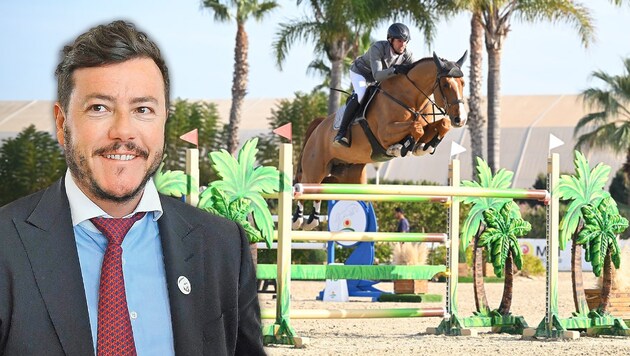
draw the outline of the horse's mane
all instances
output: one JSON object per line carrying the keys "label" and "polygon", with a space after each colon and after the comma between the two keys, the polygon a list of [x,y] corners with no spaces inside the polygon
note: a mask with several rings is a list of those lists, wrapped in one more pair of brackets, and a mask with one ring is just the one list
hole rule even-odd
{"label": "horse's mane", "polygon": [[[426,61],[433,61],[433,57],[424,57],[426,58],[422,58],[412,63],[412,67],[414,67],[420,63]],[[442,60],[444,60],[443,58]]]}

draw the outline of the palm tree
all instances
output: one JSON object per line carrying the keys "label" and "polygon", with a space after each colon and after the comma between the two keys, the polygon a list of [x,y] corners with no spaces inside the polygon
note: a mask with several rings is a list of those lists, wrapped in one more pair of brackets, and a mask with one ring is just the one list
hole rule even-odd
{"label": "palm tree", "polygon": [[[234,68],[232,88],[232,100],[228,128],[227,149],[231,154],[235,153],[238,146],[238,132],[241,115],[241,109],[247,90],[247,86],[249,70],[248,59],[248,52],[249,46],[247,33],[245,29],[245,23],[251,17],[259,21],[267,14],[278,6],[277,1],[269,0],[260,2],[256,0],[203,0],[202,4],[205,8],[209,8],[214,14],[214,20],[222,22],[228,22],[235,19],[237,26],[234,55]],[[229,11],[232,8],[236,8],[234,12]]]}
{"label": "palm tree", "polygon": [[606,313],[612,284],[612,264],[618,269],[620,266],[620,247],[618,243],[618,235],[628,228],[628,220],[620,216],[615,201],[610,197],[606,197],[596,206],[588,204],[581,208],[585,220],[584,227],[575,242],[586,246],[586,260],[592,263],[594,273],[598,278],[603,271],[603,281],[601,295],[601,301],[597,311],[600,315]]}
{"label": "palm tree", "polygon": [[[314,52],[320,56],[324,55],[330,63],[330,87],[328,107],[328,114],[332,114],[338,109],[340,102],[340,93],[333,89],[339,89],[344,72],[344,61],[352,52],[352,57],[358,56],[359,40],[364,33],[369,32],[382,21],[400,16],[409,16],[418,27],[424,29],[426,39],[432,38],[433,30],[434,16],[426,5],[427,1],[417,1],[411,2],[400,0],[312,0],[307,2],[311,9],[311,15],[290,20],[285,23],[281,23],[273,45],[276,56],[276,64],[281,69],[291,47],[298,41],[314,43]],[[304,1],[297,0],[298,5]]]}
{"label": "palm tree", "polygon": [[[480,243],[480,237],[484,231],[483,223],[484,219],[483,213],[490,209],[500,210],[511,199],[501,198],[467,197],[463,199],[463,203],[468,204],[473,204],[462,226],[461,232],[460,249],[464,251],[473,240],[474,244],[473,265],[474,292],[477,315],[488,315],[490,310],[485,291],[483,280],[483,249]],[[462,181],[462,186],[467,187],[474,187],[504,189],[510,187],[513,176],[513,172],[502,169],[493,176],[492,172],[486,162],[477,156],[476,174],[478,181]]]}
{"label": "palm tree", "polygon": [[500,165],[499,153],[500,147],[500,98],[501,93],[500,86],[501,56],[504,42],[510,29],[510,21],[513,16],[519,16],[523,21],[536,22],[544,20],[553,22],[564,21],[575,26],[581,38],[582,43],[585,47],[593,40],[594,30],[589,10],[581,4],[568,0],[493,0],[491,1],[479,1],[482,5],[482,22],[485,32],[485,43],[488,56],[488,91],[487,95],[488,101],[487,115],[488,119],[488,162],[494,172]]}
{"label": "palm tree", "polygon": [[575,149],[590,147],[604,149],[610,149],[617,153],[626,153],[626,161],[622,168],[625,176],[626,182],[630,181],[630,57],[623,60],[624,73],[620,75],[611,75],[602,71],[594,71],[591,76],[604,82],[605,88],[590,88],[583,91],[581,95],[584,103],[597,111],[588,114],[579,120],[574,131],[575,136],[582,133],[578,138]]}
{"label": "palm tree", "polygon": [[[247,141],[240,150],[236,160],[229,152],[222,150],[209,153],[214,169],[222,180],[216,180],[210,183],[208,188],[201,193],[198,207],[237,222],[244,228],[248,235],[250,243],[264,241],[270,249],[273,238],[273,221],[266,202],[262,195],[274,193],[279,191],[280,173],[275,167],[261,166],[255,166],[256,160],[258,138],[254,138]],[[253,224],[249,224],[249,214],[253,216]]]}
{"label": "palm tree", "polygon": [[[471,31],[469,40],[470,48],[470,69],[468,81],[469,89],[468,106],[469,106],[467,126],[470,133],[471,141],[471,153],[472,165],[475,166],[477,157],[484,159],[483,143],[485,120],[481,109],[482,93],[482,71],[484,27],[482,21],[482,4],[477,0],[438,0],[436,4],[439,13],[447,17],[455,15],[461,12],[471,12]],[[473,179],[477,179],[477,172],[473,170]]]}
{"label": "palm tree", "polygon": [[[473,165],[475,157],[485,158],[483,151],[483,130],[486,122],[481,110],[482,90],[482,68],[483,46],[483,29],[481,13],[478,11],[474,11],[471,18],[470,51],[469,97],[468,100],[469,108],[467,125],[470,133]],[[472,179],[476,179],[475,174]]]}
{"label": "palm tree", "polygon": [[572,239],[572,253],[571,266],[574,304],[577,314],[585,316],[589,311],[584,292],[581,260],[582,252],[582,244],[578,242],[578,237],[582,230],[584,217],[582,207],[589,205],[597,205],[601,200],[609,197],[609,193],[604,190],[611,168],[601,163],[591,170],[588,162],[582,153],[576,150],[574,162],[575,170],[575,175],[562,175],[554,193],[559,195],[559,199],[571,201],[568,206],[567,211],[560,222],[559,240],[560,248],[564,249],[568,241]]}
{"label": "palm tree", "polygon": [[[530,22],[548,21],[555,22],[566,22],[576,27],[583,45],[587,46],[594,38],[594,30],[589,10],[584,6],[571,0],[440,0],[436,3],[441,11],[452,12],[470,11],[473,15],[471,37],[477,33],[475,29],[477,25],[474,20],[477,15],[485,34],[485,44],[488,55],[488,91],[487,96],[488,102],[487,113],[488,125],[487,129],[488,149],[487,159],[492,171],[496,172],[500,164],[499,154],[500,144],[500,84],[501,56],[503,45],[508,33],[511,29],[511,19],[516,15],[522,20]],[[471,48],[471,79],[476,81],[476,73],[472,73],[472,71],[481,70],[480,66],[476,67],[472,61],[478,46]],[[470,132],[472,137],[480,137],[479,133]]]}
{"label": "palm tree", "polygon": [[521,249],[517,238],[525,235],[531,230],[531,226],[529,222],[523,220],[520,215],[520,210],[516,204],[510,199],[498,212],[495,208],[491,208],[483,212],[484,221],[487,227],[481,235],[479,239],[479,245],[487,248],[488,256],[494,267],[494,271],[497,277],[501,277],[505,274],[503,294],[500,305],[497,311],[500,315],[509,315],[512,300],[513,278],[514,264],[518,269],[522,269],[522,262]]}

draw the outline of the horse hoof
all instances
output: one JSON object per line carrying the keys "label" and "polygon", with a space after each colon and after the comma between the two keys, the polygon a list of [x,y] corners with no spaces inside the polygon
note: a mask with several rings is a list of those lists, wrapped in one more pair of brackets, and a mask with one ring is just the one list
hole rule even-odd
{"label": "horse hoof", "polygon": [[316,228],[319,224],[319,220],[316,219],[309,223],[310,222],[308,222],[303,225],[303,230],[306,231],[310,231]]}
{"label": "horse hoof", "polygon": [[402,144],[395,144],[386,149],[386,153],[387,155],[395,157],[399,157],[401,156]]}
{"label": "horse hoof", "polygon": [[430,153],[428,151],[424,149],[425,145],[424,143],[420,143],[416,145],[413,150],[413,155],[418,156],[422,156],[428,154],[426,153]]}
{"label": "horse hoof", "polygon": [[292,222],[292,229],[295,230],[299,230],[303,223],[303,219],[304,218],[300,217],[296,219]]}

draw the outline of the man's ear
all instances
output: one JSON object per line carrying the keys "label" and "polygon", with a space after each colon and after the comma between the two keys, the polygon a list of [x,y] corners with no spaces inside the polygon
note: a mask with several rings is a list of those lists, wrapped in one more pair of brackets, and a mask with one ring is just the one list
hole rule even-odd
{"label": "man's ear", "polygon": [[64,113],[60,103],[56,102],[54,106],[54,113],[56,128],[56,133],[57,139],[60,145],[64,146],[65,142],[64,135],[64,127],[66,119],[65,113]]}

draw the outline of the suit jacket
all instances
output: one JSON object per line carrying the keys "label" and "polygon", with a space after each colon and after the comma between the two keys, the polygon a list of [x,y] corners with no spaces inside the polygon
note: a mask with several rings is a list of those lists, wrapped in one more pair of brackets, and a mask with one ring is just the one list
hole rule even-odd
{"label": "suit jacket", "polygon": [[[49,188],[0,208],[0,355],[94,355],[87,305],[64,182],[60,180]],[[160,196],[164,214],[158,221],[163,250],[176,355],[226,355],[230,354],[264,355],[254,268],[243,228],[233,222],[204,212],[175,199]],[[186,295],[179,290],[177,281],[180,276],[186,276],[190,282],[191,293]]]}

